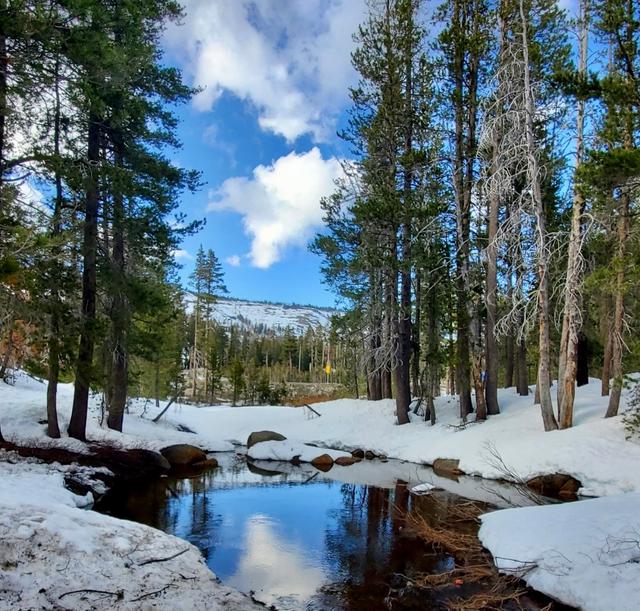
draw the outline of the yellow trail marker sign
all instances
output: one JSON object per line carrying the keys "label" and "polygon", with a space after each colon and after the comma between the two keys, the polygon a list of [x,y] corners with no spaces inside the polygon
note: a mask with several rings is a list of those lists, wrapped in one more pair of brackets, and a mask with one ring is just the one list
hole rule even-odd
{"label": "yellow trail marker sign", "polygon": [[324,370],[326,374],[330,374],[332,370],[331,367],[332,366],[328,363],[325,367]]}

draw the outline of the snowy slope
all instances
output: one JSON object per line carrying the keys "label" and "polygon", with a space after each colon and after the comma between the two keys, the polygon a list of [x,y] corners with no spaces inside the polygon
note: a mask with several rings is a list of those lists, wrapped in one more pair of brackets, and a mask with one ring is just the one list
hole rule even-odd
{"label": "snowy slope", "polygon": [[206,565],[200,553],[193,545],[149,527],[82,509],[92,499],[79,496],[64,488],[59,466],[22,461],[16,456],[9,457],[15,464],[3,461],[7,456],[0,456],[0,611],[35,609],[116,610],[124,611],[189,609],[203,611],[245,611],[261,609],[247,597],[220,583]]}
{"label": "snowy slope", "polygon": [[[589,384],[577,389],[574,428],[544,433],[539,406],[533,404],[533,396],[519,397],[513,388],[499,390],[500,415],[491,417],[484,423],[471,423],[465,428],[460,428],[457,397],[443,396],[436,399],[438,422],[433,427],[412,415],[412,422],[404,426],[395,426],[395,404],[392,400],[376,401],[345,399],[313,405],[322,417],[314,417],[307,409],[283,407],[177,407],[166,414],[166,420],[181,423],[203,435],[218,434],[224,439],[244,443],[251,432],[264,429],[277,431],[290,439],[337,449],[365,448],[390,457],[417,463],[432,464],[436,458],[460,459],[460,467],[465,473],[492,479],[509,477],[497,463],[494,454],[499,455],[507,466],[526,480],[542,474],[568,473],[582,482],[581,495],[598,496],[640,491],[640,442],[626,439],[621,416],[605,419],[608,398],[600,396],[600,382],[592,378]],[[627,390],[623,394],[622,409],[627,408]]]}
{"label": "snowy slope", "polygon": [[585,611],[636,611],[640,606],[640,493],[631,493],[567,504],[502,510],[483,515],[479,536],[482,542],[492,553],[497,567],[503,572],[522,576],[530,586],[555,598]]}
{"label": "snowy slope", "polygon": [[246,329],[252,329],[261,332],[273,331],[281,334],[287,327],[291,327],[295,334],[302,335],[310,328],[316,329],[320,327],[328,328],[333,310],[308,306],[303,306],[225,299],[220,299],[213,307],[213,318],[220,324],[224,326],[236,325]]}

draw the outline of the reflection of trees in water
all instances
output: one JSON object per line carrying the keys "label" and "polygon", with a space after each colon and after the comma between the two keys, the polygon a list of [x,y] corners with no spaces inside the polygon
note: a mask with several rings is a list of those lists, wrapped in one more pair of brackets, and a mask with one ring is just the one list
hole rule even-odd
{"label": "reflection of trees in water", "polygon": [[376,609],[389,591],[389,578],[395,573],[404,573],[413,561],[416,554],[411,547],[422,549],[422,545],[418,545],[402,536],[407,513],[410,509],[411,499],[406,483],[399,480],[393,490],[367,486],[343,484],[341,488],[342,504],[328,524],[325,535],[325,566],[330,567],[331,579],[337,582],[323,589],[322,597],[325,607],[352,609]]}

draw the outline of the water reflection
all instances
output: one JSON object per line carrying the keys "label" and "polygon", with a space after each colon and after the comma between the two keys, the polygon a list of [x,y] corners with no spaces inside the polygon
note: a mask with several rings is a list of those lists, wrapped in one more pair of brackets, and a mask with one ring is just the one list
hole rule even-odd
{"label": "water reflection", "polygon": [[254,515],[246,522],[243,544],[244,552],[240,557],[236,572],[224,581],[243,592],[253,591],[257,599],[269,604],[276,604],[280,607],[297,608],[303,607],[305,603],[327,579],[323,567],[313,564],[314,559],[307,556],[304,549],[294,542],[290,542],[277,534],[278,523],[272,517],[264,515]]}
{"label": "water reflection", "polygon": [[[417,497],[409,493],[412,477],[389,479],[396,472],[379,463],[381,478],[376,482],[374,465],[370,462],[366,472],[358,473],[355,467],[337,468],[324,475],[309,467],[293,469],[289,464],[282,473],[272,464],[249,469],[243,458],[223,457],[219,469],[195,476],[163,478],[132,490],[122,490],[111,496],[103,509],[117,516],[149,524],[190,541],[201,550],[209,566],[223,581],[279,609],[341,609],[355,611],[384,608],[384,601],[395,575],[410,576],[417,571],[440,571],[451,566],[452,559],[405,535],[406,512],[418,511],[437,522],[449,497],[453,503],[456,497],[441,493],[437,505],[428,497]],[[371,480],[365,483],[334,481],[336,476]]]}

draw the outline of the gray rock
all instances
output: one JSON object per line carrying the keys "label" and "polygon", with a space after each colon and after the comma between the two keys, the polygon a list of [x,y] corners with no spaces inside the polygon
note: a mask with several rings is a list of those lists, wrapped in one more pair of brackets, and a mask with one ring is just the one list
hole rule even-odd
{"label": "gray rock", "polygon": [[255,444],[266,441],[279,441],[286,440],[286,437],[276,432],[267,430],[252,432],[249,436],[247,440],[247,448],[251,448]]}

